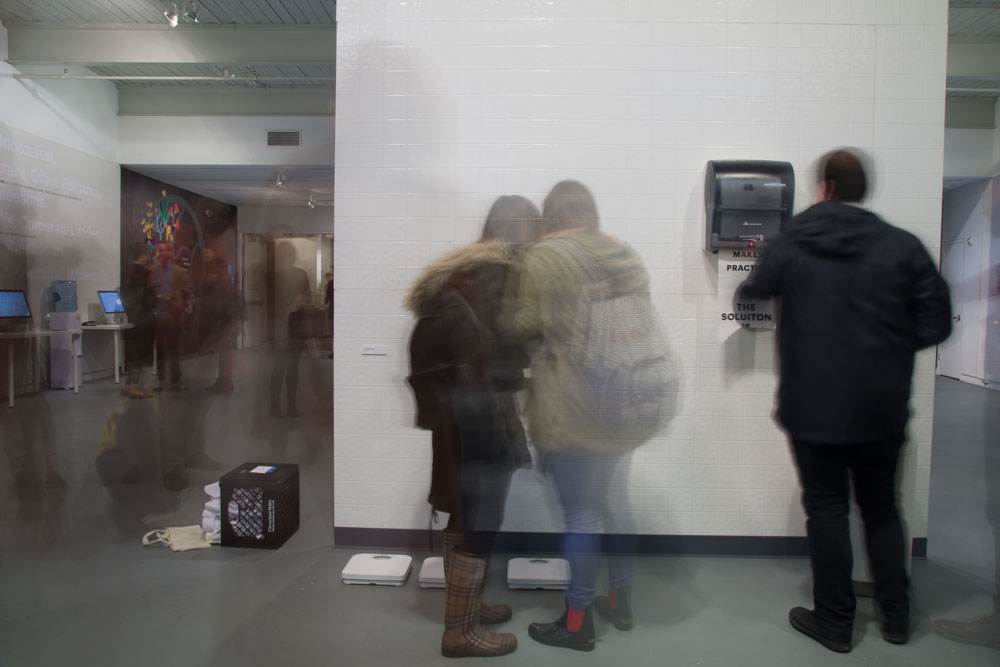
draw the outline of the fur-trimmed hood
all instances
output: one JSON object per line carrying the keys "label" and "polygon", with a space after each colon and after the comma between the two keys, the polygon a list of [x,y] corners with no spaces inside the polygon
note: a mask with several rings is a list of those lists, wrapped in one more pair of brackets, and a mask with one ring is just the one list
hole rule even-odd
{"label": "fur-trimmed hood", "polygon": [[424,311],[426,306],[442,289],[457,271],[470,271],[482,266],[499,265],[507,266],[515,262],[516,254],[513,246],[501,241],[475,242],[451,251],[425,268],[423,272],[411,287],[404,301],[404,305],[409,311],[418,316]]}

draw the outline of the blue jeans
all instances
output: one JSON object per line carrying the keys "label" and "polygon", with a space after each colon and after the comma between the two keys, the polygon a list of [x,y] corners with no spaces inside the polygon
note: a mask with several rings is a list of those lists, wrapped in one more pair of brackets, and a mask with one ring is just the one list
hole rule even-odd
{"label": "blue jeans", "polygon": [[[552,453],[548,463],[563,510],[567,533],[564,546],[565,556],[570,563],[572,580],[567,595],[567,602],[572,609],[583,610],[592,604],[596,595],[596,583],[603,540],[608,553],[609,589],[614,590],[633,584],[634,572],[635,536],[631,512],[624,502],[626,487],[614,487],[613,482],[624,458],[592,453],[579,448],[573,448]],[[621,505],[612,512],[609,507],[608,496],[613,487],[622,492]]]}

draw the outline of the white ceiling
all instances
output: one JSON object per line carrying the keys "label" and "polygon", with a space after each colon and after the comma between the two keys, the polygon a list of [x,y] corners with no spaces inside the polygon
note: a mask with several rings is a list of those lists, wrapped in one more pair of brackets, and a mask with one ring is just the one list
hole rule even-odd
{"label": "white ceiling", "polygon": [[[171,0],[0,0],[0,19],[9,32],[9,61],[24,71],[62,73],[64,67],[77,65],[71,76],[113,77],[119,92],[119,115],[326,116],[333,116],[336,38],[336,0],[172,0],[181,15],[192,9],[197,10],[198,24],[181,20],[176,29],[169,26],[163,12]],[[310,195],[320,205],[332,205],[334,169],[331,164],[319,167],[290,164],[245,166],[124,165],[136,171],[169,184],[235,205],[304,206]],[[286,173],[286,188],[276,188],[275,181],[279,169]],[[283,148],[282,156],[294,155],[295,148]]]}
{"label": "white ceiling", "polygon": [[981,2],[951,2],[949,9],[949,35],[954,37],[987,38],[995,39],[1000,38],[1000,3],[987,1]]}
{"label": "white ceiling", "polygon": [[[332,115],[335,66],[336,0],[199,0],[196,5],[199,25],[182,22],[173,34],[195,44],[198,39],[226,26],[275,29],[274,35],[255,33],[248,43],[252,48],[210,49],[212,62],[145,62],[133,55],[116,62],[95,62],[90,54],[77,60],[98,76],[114,76],[120,92],[120,113],[145,113],[141,100],[181,99],[178,106],[193,113],[226,113],[226,105],[206,104],[206,98],[216,102],[227,97],[221,91],[240,92],[233,99],[243,114],[254,115],[254,93],[278,88],[292,115]],[[285,190],[274,187],[279,165],[194,167],[144,165],[131,167],[156,179],[234,204],[303,205],[311,191],[319,201],[333,200],[333,162],[327,168],[283,166],[289,181]],[[156,38],[168,29],[163,13],[170,0],[0,0],[0,19],[10,32],[12,45],[17,31],[35,30],[30,41],[37,44],[47,28],[94,30],[95,40],[108,35],[107,29],[135,28],[128,33],[140,42]],[[951,43],[1000,44],[1000,2],[973,1],[949,3],[949,39]],[[949,97],[997,97],[1000,93],[1000,61],[995,75],[956,76],[950,71],[947,81]],[[254,61],[255,46],[271,37],[275,43],[295,45],[301,34],[305,41],[327,40],[331,43],[329,59],[317,61],[313,50],[303,49],[301,60],[296,61],[296,48],[282,49],[283,58]],[[54,67],[72,63],[73,58],[57,53],[60,34],[49,35]],[[126,77],[203,77],[207,79],[159,80],[119,78]],[[181,14],[192,7],[190,0],[173,0]],[[274,94],[261,107],[261,113],[274,113]],[[329,90],[327,104],[317,104],[317,95]],[[320,30],[315,35],[294,30]],[[16,49],[12,48],[11,61],[16,63]],[[30,62],[39,62],[35,51]]]}
{"label": "white ceiling", "polygon": [[[1000,44],[1000,2],[980,1],[978,2],[951,2],[949,8],[949,43],[954,44],[959,43],[982,44]],[[950,70],[947,81],[948,97],[964,97],[997,98],[1000,94],[1000,62],[992,63],[994,76],[956,76]]]}

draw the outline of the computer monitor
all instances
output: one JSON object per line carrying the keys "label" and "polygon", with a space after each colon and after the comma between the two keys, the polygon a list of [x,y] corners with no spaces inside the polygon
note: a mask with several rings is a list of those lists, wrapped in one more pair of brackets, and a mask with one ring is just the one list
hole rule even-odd
{"label": "computer monitor", "polygon": [[109,315],[117,313],[124,313],[125,309],[121,297],[117,291],[98,291],[100,301],[105,313]]}
{"label": "computer monitor", "polygon": [[31,313],[25,294],[23,290],[0,290],[0,318],[31,318]]}

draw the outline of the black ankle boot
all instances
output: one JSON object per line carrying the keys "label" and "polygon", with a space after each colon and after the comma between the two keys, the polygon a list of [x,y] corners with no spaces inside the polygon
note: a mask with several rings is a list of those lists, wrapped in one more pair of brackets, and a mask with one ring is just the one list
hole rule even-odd
{"label": "black ankle boot", "polygon": [[851,633],[842,633],[834,632],[819,624],[815,616],[814,610],[809,610],[802,607],[795,607],[789,611],[789,620],[792,627],[831,650],[840,653],[849,653],[852,649],[852,640]]}
{"label": "black ankle boot", "polygon": [[909,619],[903,619],[894,621],[882,621],[881,626],[881,631],[883,639],[890,643],[899,645],[908,643],[910,636],[910,624]]}
{"label": "black ankle boot", "polygon": [[533,623],[528,626],[529,636],[540,643],[551,646],[571,649],[581,651],[590,651],[594,649],[596,643],[593,619],[593,604],[586,609],[581,627],[578,632],[572,632],[567,628],[568,604],[567,609],[558,620],[550,623]]}
{"label": "black ankle boot", "polygon": [[598,614],[612,623],[617,630],[624,631],[628,631],[632,629],[634,624],[631,608],[631,586],[619,588],[616,592],[616,605],[614,609],[608,608],[608,600],[606,596],[600,596],[595,599],[594,608]]}

